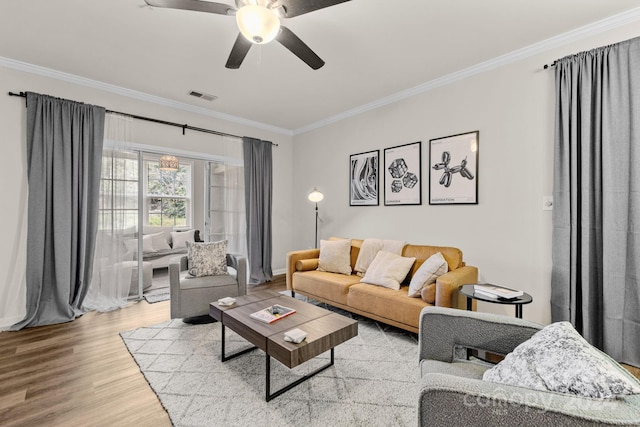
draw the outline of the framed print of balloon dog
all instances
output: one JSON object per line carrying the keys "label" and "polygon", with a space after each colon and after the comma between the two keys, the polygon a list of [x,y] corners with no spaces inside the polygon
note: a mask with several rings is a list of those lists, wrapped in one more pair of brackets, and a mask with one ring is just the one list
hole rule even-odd
{"label": "framed print of balloon dog", "polygon": [[460,204],[478,204],[478,163],[479,131],[469,132],[430,140],[429,163],[429,205]]}

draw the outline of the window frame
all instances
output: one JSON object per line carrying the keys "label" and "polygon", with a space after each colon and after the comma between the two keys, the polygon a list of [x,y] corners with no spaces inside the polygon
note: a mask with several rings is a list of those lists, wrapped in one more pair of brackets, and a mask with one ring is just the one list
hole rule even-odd
{"label": "window frame", "polygon": [[[194,163],[192,160],[178,157],[179,165],[189,167],[185,175],[187,179],[186,185],[187,189],[186,191],[187,195],[185,196],[166,194],[159,195],[149,193],[149,163],[158,163],[161,155],[144,155],[142,160],[143,166],[142,178],[143,182],[143,224],[146,226],[151,226],[150,221],[150,214],[151,200],[154,199],[166,200],[186,200],[186,205],[185,220],[186,224],[182,225],[171,225],[174,229],[189,228],[193,227],[193,205],[194,201],[193,192],[194,168]],[[160,215],[162,227],[168,227],[168,225],[162,225],[162,220],[163,216],[161,211]],[[159,173],[172,173],[162,171]]]}

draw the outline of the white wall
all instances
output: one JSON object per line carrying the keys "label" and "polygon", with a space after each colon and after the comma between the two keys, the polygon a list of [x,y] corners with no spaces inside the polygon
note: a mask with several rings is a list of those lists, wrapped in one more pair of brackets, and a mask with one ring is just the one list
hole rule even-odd
{"label": "white wall", "polygon": [[[326,197],[319,205],[321,218],[320,237],[386,238],[403,239],[410,243],[454,246],[462,249],[466,263],[480,268],[480,281],[521,289],[533,295],[534,302],[524,307],[524,318],[544,323],[550,322],[551,212],[542,210],[542,197],[552,193],[552,173],[554,126],[554,69],[543,70],[542,65],[560,57],[638,36],[640,28],[635,24],[575,42],[549,52],[522,60],[357,116],[294,137],[294,159],[293,172],[296,179],[293,190],[294,249],[313,247],[314,234],[314,207],[305,197],[315,185]],[[382,163],[383,149],[422,140],[422,206],[384,206],[382,193],[378,207],[349,207],[349,155],[379,148]],[[428,202],[429,140],[479,129],[479,205],[430,206]],[[514,315],[514,308],[479,302],[478,310]]]}
{"label": "white wall", "polygon": [[[25,99],[7,96],[8,92],[30,91],[103,106],[108,109],[166,120],[243,136],[249,136],[271,141],[280,145],[273,149],[274,174],[273,179],[273,270],[284,271],[286,253],[292,245],[291,241],[292,145],[292,136],[204,116],[42,76],[7,68],[0,67],[0,138],[3,150],[3,166],[0,170],[0,198],[5,206],[0,211],[0,221],[3,225],[5,239],[0,248],[0,330],[22,319],[25,312],[26,226],[27,205],[26,118]],[[163,147],[172,147],[201,153],[223,155],[216,136],[188,130],[183,137],[181,128],[174,128],[148,122],[134,121],[134,143]]]}

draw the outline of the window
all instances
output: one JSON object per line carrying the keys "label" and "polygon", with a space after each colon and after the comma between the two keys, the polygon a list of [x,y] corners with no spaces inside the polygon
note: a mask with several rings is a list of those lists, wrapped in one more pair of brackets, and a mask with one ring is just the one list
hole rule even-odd
{"label": "window", "polygon": [[192,210],[192,164],[181,160],[177,171],[160,171],[157,159],[144,159],[145,177],[145,223],[152,226],[190,227],[192,222],[191,214]]}
{"label": "window", "polygon": [[103,153],[100,189],[99,216],[99,230],[107,231],[118,230],[130,230],[134,233],[137,228],[138,214],[138,154],[134,152],[111,149],[105,149]]}
{"label": "window", "polygon": [[228,240],[228,252],[246,254],[246,221],[244,193],[244,170],[243,166],[227,164],[222,162],[209,162],[207,166],[208,172],[208,188],[207,198],[208,214],[206,220],[205,236],[208,241]]}

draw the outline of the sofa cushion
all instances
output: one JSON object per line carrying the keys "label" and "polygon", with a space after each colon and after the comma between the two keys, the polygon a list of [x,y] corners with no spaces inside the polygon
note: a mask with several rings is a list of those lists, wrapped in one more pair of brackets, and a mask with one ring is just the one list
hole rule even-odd
{"label": "sofa cushion", "polygon": [[436,282],[437,277],[448,272],[448,264],[440,252],[437,253],[428,258],[413,275],[410,282],[408,296],[411,297],[421,297],[421,291],[424,287]]}
{"label": "sofa cushion", "polygon": [[436,283],[432,283],[422,288],[420,292],[420,296],[422,300],[430,304],[435,304],[437,287]]}
{"label": "sofa cushion", "polygon": [[360,281],[360,277],[355,275],[345,275],[314,270],[312,271],[297,272],[293,273],[293,281],[295,284],[294,291],[298,291],[311,296],[316,296],[323,299],[336,302],[345,305],[347,304],[347,295],[350,287]]}
{"label": "sofa cushion", "polygon": [[187,242],[195,242],[195,238],[194,236],[196,230],[188,230],[186,231],[179,231],[181,232],[175,231],[170,233],[172,241],[172,248],[176,249],[181,248],[185,248]]}
{"label": "sofa cushion", "polygon": [[484,373],[483,380],[498,383],[530,388],[543,391],[551,391],[570,394],[590,398],[611,398],[620,395],[640,394],[640,382],[625,369],[604,353],[589,344],[574,328],[569,322],[557,322],[549,325],[537,332],[528,340],[520,344],[497,365]]}
{"label": "sofa cushion", "polygon": [[318,270],[320,271],[351,275],[350,255],[351,247],[351,240],[334,240],[336,241],[321,240]]}
{"label": "sofa cushion", "polygon": [[427,246],[417,245],[406,245],[403,250],[403,256],[408,257],[415,257],[417,261],[412,268],[410,275],[411,278],[422,264],[426,260],[433,255],[438,252],[442,254],[448,265],[448,271],[452,271],[464,266],[462,250],[452,247]]}
{"label": "sofa cushion", "polygon": [[[155,252],[143,253],[143,260],[150,260],[172,255],[187,254],[187,247],[181,248],[165,250]],[[166,257],[169,259],[173,259],[173,257]]]}
{"label": "sofa cushion", "polygon": [[217,287],[221,288],[227,286],[231,295],[234,290],[237,292],[237,279],[233,275],[227,274],[222,275],[201,277],[191,277],[187,275],[185,278],[189,278],[189,280],[180,280],[180,289],[185,290],[193,289],[191,290],[206,288]]}
{"label": "sofa cushion", "polygon": [[354,270],[359,276],[363,277],[366,273],[367,269],[376,256],[379,251],[385,251],[400,255],[402,254],[402,249],[407,242],[395,240],[388,240],[368,238],[364,240],[361,247],[356,261]]}
{"label": "sofa cushion", "polygon": [[143,228],[143,235],[149,235],[153,234],[162,233],[165,239],[167,244],[171,245],[171,231],[173,231],[173,227],[169,226],[168,227],[154,226],[149,226],[145,225]]}
{"label": "sofa cushion", "polygon": [[421,377],[430,374],[436,373],[476,380],[481,380],[484,373],[488,369],[495,365],[478,361],[462,361],[444,362],[437,360],[423,359],[420,361]]}
{"label": "sofa cushion", "polygon": [[161,232],[150,234],[149,235],[151,239],[154,251],[158,252],[159,251],[170,250],[172,249],[167,240],[167,234],[161,231]]}
{"label": "sofa cushion", "polygon": [[429,305],[420,299],[407,297],[407,293],[408,287],[404,286],[399,290],[394,290],[378,286],[372,286],[364,283],[360,283],[349,287],[347,302],[349,306],[361,311],[371,313],[381,317],[405,324],[417,328],[419,324],[420,311],[425,307]]}
{"label": "sofa cushion", "polygon": [[316,270],[318,267],[319,263],[319,259],[318,258],[314,258],[312,259],[308,259],[298,260],[295,265],[296,272],[297,271],[303,271]]}
{"label": "sofa cushion", "polygon": [[400,289],[400,283],[404,280],[415,261],[415,258],[403,257],[387,251],[379,251],[369,266],[361,282],[369,284],[381,286],[396,290]]}
{"label": "sofa cushion", "polygon": [[[144,235],[143,238],[143,253],[150,253],[155,252],[153,245],[153,241],[151,235]],[[130,252],[137,253],[138,247],[138,241],[137,237],[132,239],[125,239],[123,242],[127,251]]]}
{"label": "sofa cushion", "polygon": [[227,240],[205,243],[198,243],[186,242],[188,250],[188,272],[191,277],[198,277],[224,275],[228,274],[226,261],[227,245]]}

